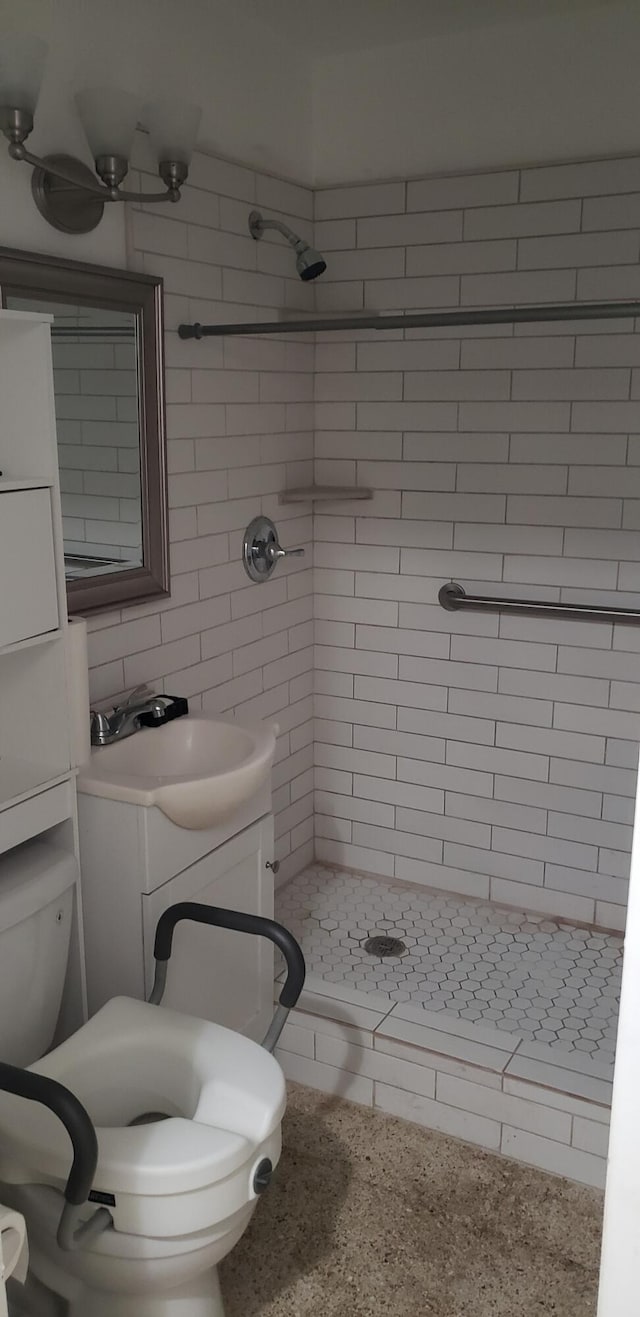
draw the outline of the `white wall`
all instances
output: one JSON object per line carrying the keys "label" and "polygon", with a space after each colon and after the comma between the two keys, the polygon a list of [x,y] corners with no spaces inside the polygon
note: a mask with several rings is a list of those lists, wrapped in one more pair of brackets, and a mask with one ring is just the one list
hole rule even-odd
{"label": "white wall", "polygon": [[[311,481],[313,445],[313,343],[303,340],[233,338],[180,341],[176,330],[182,320],[272,319],[281,307],[310,308],[311,290],[297,278],[290,250],[274,235],[256,244],[245,228],[252,205],[265,205],[310,238],[312,230],[312,192],[197,153],[181,206],[129,209],[131,262],[134,267],[163,277],[165,287],[167,436],[171,595],[166,599],[97,615],[90,619],[89,651],[92,699],[103,700],[148,681],[156,689],[187,696],[192,708],[277,720],[280,727],[273,777],[276,850],[284,879],[299,871],[311,858],[313,826],[312,620],[311,515],[307,506],[278,506],[278,491]],[[251,584],[241,564],[244,527],[262,511],[275,520],[285,545],[305,545],[305,556],[280,565],[273,579],[264,585]]]}
{"label": "white wall", "polygon": [[[395,876],[468,887],[478,894],[536,904],[561,879],[565,914],[612,924],[624,915],[636,708],[633,635],[598,631],[544,633],[545,664],[524,667],[539,683],[530,708],[510,642],[541,640],[542,630],[446,617],[434,605],[438,582],[455,573],[467,583],[507,580],[507,588],[620,590],[637,600],[637,439],[640,430],[635,351],[626,326],[608,326],[622,357],[602,343],[603,377],[593,374],[595,392],[580,393],[589,371],[573,370],[573,346],[530,337],[530,358],[473,365],[481,337],[443,363],[417,341],[318,345],[317,475],[374,484],[375,504],[318,517],[320,621],[318,659],[322,726],[318,762],[323,856],[388,873],[391,836]],[[11,163],[0,242],[139,267],[164,276],[167,299],[167,378],[173,594],[165,603],[101,616],[92,623],[93,695],[110,696],[144,678],[165,683],[210,708],[270,712],[297,707],[308,738],[310,582],[306,571],[284,571],[263,591],[249,587],[238,560],[242,528],[259,509],[292,520],[286,540],[310,539],[310,509],[279,509],[276,491],[310,475],[312,343],[184,343],[173,332],[181,319],[270,317],[281,306],[359,306],[390,308],[630,295],[638,290],[638,249],[640,176],[638,159],[435,181],[328,189],[316,194],[317,241],[330,255],[329,275],[311,290],[296,280],[289,250],[277,239],[254,244],[245,231],[252,203],[280,212],[303,234],[311,233],[312,192],[199,153],[181,206],[132,211],[117,206],[84,242],[58,235],[40,220],[28,195],[28,171]],[[180,10],[166,0],[104,6],[97,0],[24,0],[20,22],[43,30],[53,43],[36,146],[81,148],[79,124],[66,98],[72,86],[93,80],[112,31],[121,81],[147,92],[176,56],[172,89],[206,102],[204,138],[209,146],[224,121],[226,150],[302,174],[308,137],[302,63],[287,59],[282,42],[237,22],[227,0],[191,0]],[[376,53],[332,65],[337,105],[348,87],[355,118],[343,118],[333,147],[350,179],[369,169],[397,171],[418,147],[442,150],[438,134],[428,135],[407,94],[392,114],[393,72],[428,89],[423,49],[389,48],[377,90],[353,70],[374,76]],[[281,852],[290,874],[310,846],[309,742],[291,737],[285,729]],[[470,114],[476,73],[468,69],[471,94],[456,99],[447,145],[477,153],[484,132],[504,159],[507,113]],[[439,714],[434,757],[403,779],[410,748],[374,747],[368,727],[429,738],[429,714]],[[555,74],[570,77],[570,20],[528,27],[540,103],[541,34],[556,55]],[[504,73],[496,29],[473,31],[473,44],[484,87],[491,65]],[[585,49],[614,52],[613,29],[591,8],[580,31]],[[594,552],[598,572],[584,580],[584,537],[594,525],[618,550]],[[601,116],[599,109],[579,131],[630,133],[638,117]],[[361,778],[372,779],[369,818],[341,809],[339,797],[360,795]],[[449,773],[451,802],[431,790],[427,774],[444,763],[468,776]],[[558,543],[567,521],[555,505],[568,490],[584,518]],[[487,747],[503,794],[475,789]],[[595,433],[609,434],[605,491],[592,453]],[[536,783],[537,803],[513,793],[519,756],[523,781]],[[413,806],[388,797],[390,780],[412,784]],[[487,685],[459,681],[464,665],[491,669]],[[448,430],[476,433],[477,441],[451,450]],[[551,776],[553,759],[574,761],[574,778]],[[524,25],[508,26],[512,52],[523,54]],[[567,823],[555,793],[541,790],[550,781],[565,788]],[[551,583],[538,562],[547,552],[559,565]],[[471,37],[439,38],[443,55]],[[599,366],[583,342],[575,364]],[[509,389],[534,388],[510,410]],[[527,529],[521,553],[513,545],[513,525]],[[482,637],[504,647],[482,659]],[[566,693],[566,674],[582,693],[576,704]],[[464,743],[465,762],[454,762],[451,742]],[[559,432],[563,441],[550,457],[547,434]],[[522,460],[535,415],[538,439]],[[365,133],[360,157],[348,127]],[[419,710],[410,729],[397,710]],[[635,24],[627,13],[626,58]],[[496,481],[485,489],[480,463]]]}
{"label": "white wall", "polygon": [[[626,902],[640,707],[637,626],[443,611],[437,591],[447,579],[459,580],[469,592],[638,607],[640,592],[640,340],[632,319],[582,323],[573,322],[459,330],[364,331],[338,334],[316,346],[316,477],[319,483],[361,484],[375,490],[373,501],[319,508],[315,517],[316,703],[316,855],[324,861],[608,927],[622,927]],[[316,191],[316,243],[327,251],[328,269],[315,294],[323,311],[333,305],[394,311],[629,297],[640,291],[640,158]]]}
{"label": "white wall", "polygon": [[[63,150],[92,162],[73,102],[73,93],[86,85],[118,85],[151,99],[165,94],[198,102],[204,107],[199,143],[210,150],[285,176],[309,177],[310,96],[304,56],[289,51],[285,42],[257,22],[245,23],[231,0],[134,0],[22,0],[18,8],[0,0],[0,25],[44,36],[50,47],[35,130],[28,144],[38,154]],[[11,162],[0,144],[0,189],[3,197],[0,224],[0,244],[119,266],[126,264],[123,206],[109,206],[100,227],[92,233],[78,238],[56,232],[38,215],[30,195],[30,167]]]}
{"label": "white wall", "polygon": [[[640,58],[640,7],[622,0],[565,13],[499,23],[480,22],[423,40],[314,58],[314,48],[292,47],[286,23],[278,33],[238,0],[135,0],[21,0],[18,12],[2,0],[8,23],[43,35],[51,46],[32,148],[38,152],[65,149],[89,161],[87,146],[72,102],[74,89],[111,80],[150,96],[161,92],[200,101],[204,110],[199,144],[206,150],[284,177],[322,184],[453,171],[636,151],[640,110],[636,74]],[[122,266],[126,256],[122,207],[111,207],[97,231],[78,239],[54,232],[37,213],[29,195],[30,169],[13,164],[0,150],[0,185],[3,197],[1,243]]]}
{"label": "white wall", "polygon": [[324,57],[314,69],[314,180],[318,185],[578,158],[637,150],[640,113],[637,74],[640,52],[640,5],[626,1],[570,13],[468,28],[420,41]]}

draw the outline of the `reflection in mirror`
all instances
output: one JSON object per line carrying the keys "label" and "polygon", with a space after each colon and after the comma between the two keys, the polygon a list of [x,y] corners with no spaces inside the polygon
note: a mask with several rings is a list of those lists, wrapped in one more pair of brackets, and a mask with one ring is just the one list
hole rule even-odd
{"label": "reflection in mirror", "polygon": [[51,315],[53,367],[68,604],[70,613],[83,613],[146,601],[169,591],[162,299],[162,280],[154,276],[103,268],[41,255],[0,248],[0,302],[6,308]]}
{"label": "reflection in mirror", "polygon": [[52,333],[54,379],[66,575],[69,580],[143,566],[138,401],[138,359],[135,315],[129,312],[7,297],[7,308],[42,312],[53,316]]}

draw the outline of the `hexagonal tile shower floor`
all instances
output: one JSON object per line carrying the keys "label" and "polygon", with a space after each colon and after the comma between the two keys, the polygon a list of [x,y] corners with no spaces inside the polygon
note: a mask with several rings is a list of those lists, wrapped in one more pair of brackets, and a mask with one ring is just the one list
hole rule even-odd
{"label": "hexagonal tile shower floor", "polygon": [[[534,915],[510,911],[449,894],[418,890],[383,880],[312,866],[276,894],[276,915],[301,941],[310,977],[387,997],[390,1003],[408,1003],[432,1011],[445,1011],[471,1022],[484,1023],[555,1048],[589,1054],[590,1059],[611,1063],[614,1055],[622,960],[622,939]],[[369,938],[381,934],[404,941],[406,954],[382,958],[367,954],[364,945]]]}

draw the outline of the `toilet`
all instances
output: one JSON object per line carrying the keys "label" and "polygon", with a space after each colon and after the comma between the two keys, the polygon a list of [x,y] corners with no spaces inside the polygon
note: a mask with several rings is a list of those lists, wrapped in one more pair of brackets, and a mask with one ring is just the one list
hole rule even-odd
{"label": "toilet", "polygon": [[59,1246],[57,1236],[72,1157],[71,1142],[60,1120],[44,1105],[0,1091],[0,1198],[21,1210],[26,1217],[33,1279],[21,1313],[33,1317],[223,1317],[217,1265],[241,1237],[280,1157],[285,1078],[270,1051],[226,1028],[124,996],[110,1001],[73,1035],[42,1057],[53,1038],[65,978],[71,921],[72,887],[77,878],[74,858],[40,841],[20,847],[16,873],[0,884],[0,1059],[61,1083],[79,1099],[95,1125],[99,1154],[89,1201],[78,1210],[80,1223],[100,1212],[108,1226],[70,1250]]}

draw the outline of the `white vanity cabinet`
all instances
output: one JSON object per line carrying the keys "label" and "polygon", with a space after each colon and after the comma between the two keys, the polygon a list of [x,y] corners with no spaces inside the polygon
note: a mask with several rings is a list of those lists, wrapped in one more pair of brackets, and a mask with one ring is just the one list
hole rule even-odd
{"label": "white vanity cabinet", "polygon": [[[270,811],[270,791],[267,785],[224,825],[198,831],[177,827],[155,807],[148,808],[83,793],[81,783],[78,795],[89,1010],[91,1014],[114,995],[128,995],[141,999],[148,997],[154,977],[153,943],[158,919],[166,908],[178,902],[193,901],[273,917],[273,876],[266,863],[273,860],[273,820]],[[176,926],[163,1006],[226,1025],[260,1041],[273,1014],[273,946],[265,939],[184,921]]]}
{"label": "white vanity cabinet", "polygon": [[[28,840],[41,836],[78,859],[75,772],[71,765],[65,653],[67,616],[49,316],[0,310],[0,856]],[[79,1027],[86,1013],[82,966],[81,911],[76,887],[69,973],[58,1038]]]}
{"label": "white vanity cabinet", "polygon": [[[182,921],[176,927],[163,1004],[192,1015],[213,1019],[233,1029],[262,1038],[273,1012],[273,946],[266,939]],[[154,974],[153,945],[157,921],[165,909],[176,902],[192,901],[273,917],[273,889],[265,863],[273,854],[272,820],[270,815],[222,845],[151,894],[143,895],[143,940],[145,956],[145,991],[150,992]]]}

